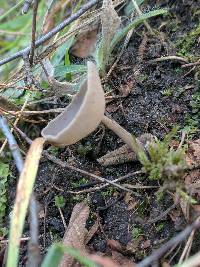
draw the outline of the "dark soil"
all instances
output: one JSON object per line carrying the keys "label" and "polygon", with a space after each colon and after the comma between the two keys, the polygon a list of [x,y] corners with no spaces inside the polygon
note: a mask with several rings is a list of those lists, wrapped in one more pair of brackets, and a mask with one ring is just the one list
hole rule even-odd
{"label": "dark soil", "polygon": [[[190,69],[181,67],[181,62],[172,60],[148,64],[148,60],[177,53],[180,49],[176,44],[199,25],[199,19],[196,13],[199,6],[199,1],[148,1],[150,6],[144,5],[145,9],[157,6],[166,7],[170,10],[168,16],[152,19],[148,22],[161,33],[157,36],[150,36],[144,26],[137,29],[133,35],[117,66],[104,84],[105,91],[112,91],[113,98],[107,105],[107,113],[127,130],[138,136],[144,133],[151,133],[161,140],[171,130],[174,125],[179,125],[181,130],[187,125],[186,118],[193,115],[191,105],[192,97],[199,89],[199,68],[187,74]],[[91,182],[89,178],[70,170],[61,168],[45,159],[40,165],[35,188],[35,194],[41,206],[41,210],[46,210],[46,216],[41,216],[40,225],[41,245],[44,251],[56,240],[61,240],[64,233],[64,227],[58,209],[55,205],[54,199],[56,195],[62,195],[67,202],[62,210],[67,224],[75,203],[87,198],[91,208],[91,214],[98,214],[100,219],[101,227],[91,241],[89,245],[92,250],[105,252],[107,247],[107,239],[113,239],[119,241],[123,246],[134,242],[138,243],[136,249],[129,256],[137,261],[165,242],[171,237],[184,228],[185,224],[184,218],[179,209],[172,210],[176,216],[176,221],[173,221],[169,214],[151,225],[146,223],[149,219],[153,219],[164,212],[174,203],[169,194],[165,194],[161,201],[156,200],[155,189],[137,190],[139,197],[133,195],[127,198],[127,194],[115,188],[109,187],[103,190],[87,194],[73,195],[67,191],[81,189],[81,185]],[[115,149],[124,144],[112,132],[106,129],[102,139],[102,126],[94,133],[75,145],[66,148],[58,149],[56,156],[72,164],[77,167],[102,176],[110,180],[133,171],[140,170],[141,166],[138,162],[126,163],[115,166],[103,167],[99,165],[96,159],[110,151]],[[125,182],[131,185],[160,185],[158,181],[149,181],[145,175],[137,175]],[[197,38],[187,52],[195,57],[200,55],[199,44]],[[91,148],[84,155],[80,151],[80,145]],[[134,228],[140,229],[142,235],[134,239]],[[127,88],[131,91],[127,96],[118,98],[114,96],[122,96]],[[147,39],[145,46],[141,47],[144,35],[146,31]],[[193,138],[199,137],[199,131],[190,137]],[[143,248],[146,240],[150,241],[148,246]],[[136,208],[131,208],[131,204],[136,203]],[[176,138],[180,139],[181,131]],[[91,218],[87,224],[93,223]],[[173,256],[173,252],[169,257]]]}

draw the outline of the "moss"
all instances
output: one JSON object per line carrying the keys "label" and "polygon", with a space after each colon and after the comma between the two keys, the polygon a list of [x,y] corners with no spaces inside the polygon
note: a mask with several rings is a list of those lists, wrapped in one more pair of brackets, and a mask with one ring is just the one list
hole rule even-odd
{"label": "moss", "polygon": [[85,145],[85,146],[81,144],[82,145],[79,145],[77,149],[77,153],[81,156],[84,157],[92,150],[92,146],[90,145]]}
{"label": "moss", "polygon": [[177,55],[180,56],[184,56],[188,58],[188,59],[192,61],[197,60],[198,57],[192,54],[191,55],[191,50],[194,46],[196,42],[197,44],[197,39],[199,38],[200,32],[200,25],[198,25],[196,29],[195,29],[189,33],[184,37],[176,43],[176,46],[178,50]]}
{"label": "moss", "polygon": [[108,187],[108,189],[102,192],[102,196],[105,197],[112,196],[115,191],[116,193],[116,189],[113,187]]}
{"label": "moss", "polygon": [[170,88],[168,88],[166,89],[161,92],[163,96],[168,97],[172,96],[173,94],[173,90]]}
{"label": "moss", "polygon": [[195,135],[198,130],[199,124],[200,104],[200,92],[198,91],[192,95],[192,99],[190,103],[191,109],[191,114],[187,114],[185,117],[185,125],[184,130],[189,136],[189,138],[192,138],[194,134]]}
{"label": "moss", "polygon": [[84,178],[82,178],[76,181],[72,181],[71,184],[73,188],[78,187],[84,184],[88,183],[88,179]]}
{"label": "moss", "polygon": [[143,202],[139,204],[137,208],[137,212],[141,217],[145,214],[146,214],[147,209],[148,211],[149,204],[149,200],[150,199],[146,198],[142,201]]}
{"label": "moss", "polygon": [[165,226],[165,223],[161,222],[162,223],[158,223],[155,227],[156,227],[156,231],[159,232],[163,230]]}
{"label": "moss", "polygon": [[185,154],[183,149],[179,149],[175,150],[170,148],[170,143],[172,139],[175,135],[178,129],[174,128],[171,133],[165,136],[164,140],[162,141],[157,140],[155,143],[150,144],[148,148],[148,154],[149,158],[143,151],[139,155],[139,159],[141,163],[143,166],[143,170],[147,173],[150,180],[163,180],[167,178],[173,178],[171,179],[182,177],[184,168],[185,168],[185,163],[184,156]]}
{"label": "moss", "polygon": [[132,236],[133,240],[137,240],[142,234],[143,236],[143,230],[139,227],[133,227],[131,232],[132,234]]}

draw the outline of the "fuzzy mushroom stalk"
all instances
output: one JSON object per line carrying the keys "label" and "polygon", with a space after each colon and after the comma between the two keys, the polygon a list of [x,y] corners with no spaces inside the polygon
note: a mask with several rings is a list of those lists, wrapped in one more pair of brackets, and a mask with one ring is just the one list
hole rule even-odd
{"label": "fuzzy mushroom stalk", "polygon": [[118,136],[128,145],[130,149],[134,151],[137,156],[139,153],[139,152],[143,151],[143,147],[137,141],[135,136],[131,134],[127,131],[115,121],[111,119],[106,116],[104,116],[102,120],[102,122],[105,126],[111,130]]}
{"label": "fuzzy mushroom stalk", "polygon": [[95,130],[101,122],[114,132],[134,151],[136,155],[143,150],[142,146],[138,143],[135,137],[128,132],[115,121],[109,118],[104,115],[105,109],[105,101],[104,92],[102,87],[100,78],[98,72],[94,63],[88,62],[87,66],[88,66],[87,78],[82,84],[78,93],[74,97],[70,105],[66,107],[66,109],[46,126],[42,131],[42,136],[50,143],[59,146],[64,146],[73,144],[77,142],[85,137]]}

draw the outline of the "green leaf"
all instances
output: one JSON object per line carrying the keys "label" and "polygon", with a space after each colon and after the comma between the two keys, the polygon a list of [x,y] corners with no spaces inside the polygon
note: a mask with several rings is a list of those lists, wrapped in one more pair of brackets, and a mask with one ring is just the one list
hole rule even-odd
{"label": "green leaf", "polygon": [[149,11],[148,13],[144,14],[143,14],[137,18],[128,25],[125,27],[120,31],[115,34],[111,43],[110,48],[110,52],[112,52],[116,45],[120,42],[122,38],[126,36],[129,31],[141,23],[145,20],[152,17],[160,15],[167,13],[167,10],[165,9],[158,9],[160,10]]}
{"label": "green leaf", "polygon": [[61,77],[65,75],[67,73],[72,73],[74,74],[79,73],[86,72],[87,69],[85,65],[71,65],[69,66],[59,66],[55,67],[55,71],[54,73],[55,77]]}
{"label": "green leaf", "polygon": [[52,58],[51,63],[52,61],[53,66],[56,66],[60,64],[65,55],[66,51],[70,49],[70,48],[73,43],[75,37],[73,36],[62,45],[58,48],[56,52]]}
{"label": "green leaf", "polygon": [[[125,11],[126,16],[130,16],[131,14],[135,9],[134,5],[133,4],[131,0],[126,6],[124,9],[124,13]],[[137,5],[140,6],[144,1],[145,0],[136,0]]]}
{"label": "green leaf", "polygon": [[45,258],[42,263],[41,267],[57,267],[59,264],[64,254],[64,252],[63,245],[61,244],[56,244],[56,243],[52,245],[50,249],[49,249],[47,254]]}
{"label": "green leaf", "polygon": [[43,262],[42,263],[41,267],[56,267],[59,265],[64,254],[64,253],[68,253],[69,255],[75,259],[84,266],[87,267],[99,267],[96,263],[89,259],[84,256],[81,255],[79,251],[73,248],[67,247],[62,244],[58,243],[56,243],[52,245],[52,246],[49,250]]}
{"label": "green leaf", "polygon": [[22,5],[23,1],[24,0],[22,0],[20,1],[6,12],[1,15],[0,17],[0,21],[4,19],[14,11],[21,5]]}

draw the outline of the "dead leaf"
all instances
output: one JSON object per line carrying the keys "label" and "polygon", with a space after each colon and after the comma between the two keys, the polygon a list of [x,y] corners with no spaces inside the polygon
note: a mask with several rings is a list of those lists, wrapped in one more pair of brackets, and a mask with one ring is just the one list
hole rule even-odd
{"label": "dead leaf", "polygon": [[188,152],[186,156],[186,161],[190,168],[191,167],[196,167],[200,165],[200,139],[198,139],[194,141],[189,143],[189,148]]}
{"label": "dead leaf", "polygon": [[124,85],[121,85],[119,88],[119,90],[122,94],[123,97],[127,97],[129,95],[133,88],[135,84],[135,80],[131,79],[129,80],[131,81],[126,81],[128,82]]}
{"label": "dead leaf", "polygon": [[128,258],[124,256],[120,253],[116,251],[112,251],[112,257],[113,261],[117,263],[119,265],[117,266],[130,267],[135,267],[135,264],[128,259]]}
{"label": "dead leaf", "polygon": [[184,178],[186,187],[187,186],[191,186],[193,183],[194,185],[199,182],[200,176],[200,170],[196,169],[198,170],[194,170],[190,171]]}
{"label": "dead leaf", "polygon": [[110,47],[110,43],[113,38],[113,37],[120,25],[121,21],[121,20],[114,8],[114,6],[112,2],[112,0],[104,0],[103,3],[103,8],[101,18],[102,27],[102,31],[103,51],[103,57],[106,61],[110,57],[110,53],[109,49]]}
{"label": "dead leaf", "polygon": [[60,1],[56,3],[49,11],[46,15],[46,16],[43,23],[43,27],[42,31],[44,35],[46,33],[48,32],[54,28],[55,26],[56,19],[58,15],[58,11],[59,13],[61,9],[63,4],[62,1]]}
{"label": "dead leaf", "polygon": [[125,203],[128,205],[127,210],[132,210],[136,208],[137,204],[137,203],[133,197],[132,196],[130,192],[127,192],[124,199]]}
{"label": "dead leaf", "polygon": [[120,267],[120,265],[119,265],[114,262],[110,258],[106,257],[104,257],[97,255],[90,255],[88,256],[91,260],[95,261],[95,262],[103,267]]}
{"label": "dead leaf", "polygon": [[151,243],[151,241],[149,240],[144,240],[146,241],[142,242],[141,247],[142,249],[146,249],[146,248],[150,247]]}
{"label": "dead leaf", "polygon": [[81,33],[78,37],[75,43],[72,47],[70,51],[71,54],[77,57],[82,58],[86,58],[94,52],[97,39],[97,26],[96,29],[86,31]]}
{"label": "dead leaf", "polygon": [[[85,202],[81,202],[83,203],[76,204],[72,212],[72,214],[66,231],[64,236],[63,243],[65,246],[69,246],[77,249],[84,255],[86,252],[86,247],[85,249],[86,242],[90,240],[92,236],[90,235],[95,233],[94,229],[95,230],[97,230],[97,226],[96,225],[90,234],[85,227],[89,214],[89,207]],[[74,266],[75,260],[70,256],[66,254],[65,254],[61,262],[60,267],[69,267]]]}
{"label": "dead leaf", "polygon": [[171,265],[167,262],[163,262],[162,265],[162,267],[170,267]]}
{"label": "dead leaf", "polygon": [[122,246],[119,241],[113,239],[109,239],[108,241],[107,239],[107,246],[109,246],[110,247],[112,251],[117,251],[122,252],[123,250]]}

